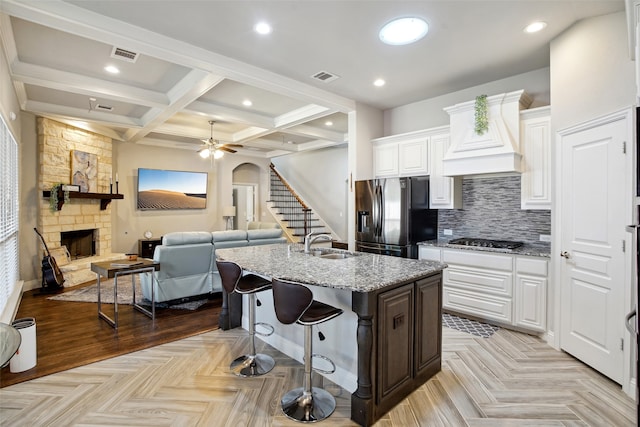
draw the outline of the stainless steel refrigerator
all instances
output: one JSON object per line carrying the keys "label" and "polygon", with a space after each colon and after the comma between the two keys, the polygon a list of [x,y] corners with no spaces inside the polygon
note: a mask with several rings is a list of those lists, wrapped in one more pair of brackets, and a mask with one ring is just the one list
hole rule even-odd
{"label": "stainless steel refrigerator", "polygon": [[429,177],[419,177],[391,178],[360,181],[355,181],[356,209],[356,247],[358,251],[411,258],[417,258],[418,252],[416,243],[437,238],[437,210],[429,208]]}

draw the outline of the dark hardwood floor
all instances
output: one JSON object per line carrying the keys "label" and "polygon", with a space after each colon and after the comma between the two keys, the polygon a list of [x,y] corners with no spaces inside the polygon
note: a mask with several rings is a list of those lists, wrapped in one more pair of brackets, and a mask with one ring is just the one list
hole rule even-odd
{"label": "dark hardwood floor", "polygon": [[[129,305],[119,305],[119,328],[115,330],[97,316],[97,303],[71,302],[48,300],[49,295],[40,294],[39,290],[24,292],[16,318],[36,318],[37,366],[22,373],[11,373],[8,365],[0,370],[0,388],[57,372],[180,339],[216,329],[221,306],[221,294],[216,294],[204,305],[194,311],[178,309],[157,309],[155,322]],[[107,313],[112,313],[112,305],[108,304],[102,308]],[[77,285],[69,290],[78,289]]]}

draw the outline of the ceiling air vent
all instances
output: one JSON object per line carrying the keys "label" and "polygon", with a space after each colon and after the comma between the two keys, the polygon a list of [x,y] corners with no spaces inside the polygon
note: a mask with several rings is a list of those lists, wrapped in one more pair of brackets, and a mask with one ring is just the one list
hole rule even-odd
{"label": "ceiling air vent", "polygon": [[138,53],[127,50],[120,48],[114,46],[112,50],[111,57],[133,63],[135,63],[139,55]]}
{"label": "ceiling air vent", "polygon": [[108,111],[112,111],[113,109],[113,107],[108,105],[98,104],[97,104],[95,108],[97,110]]}
{"label": "ceiling air vent", "polygon": [[321,71],[311,76],[314,79],[316,79],[326,83],[330,82],[339,78],[340,77],[336,75],[325,71]]}

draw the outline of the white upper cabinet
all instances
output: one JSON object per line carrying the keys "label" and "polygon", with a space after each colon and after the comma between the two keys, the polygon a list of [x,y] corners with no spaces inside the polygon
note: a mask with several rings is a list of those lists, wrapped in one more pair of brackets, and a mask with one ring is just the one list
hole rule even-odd
{"label": "white upper cabinet", "polygon": [[399,171],[398,166],[399,165],[398,158],[398,143],[391,143],[387,144],[375,144],[373,148],[374,170],[375,177],[380,177],[397,176]]}
{"label": "white upper cabinet", "polygon": [[458,209],[462,208],[462,177],[450,177],[444,176],[443,169],[443,159],[445,154],[449,148],[450,142],[449,132],[431,136],[430,143],[430,149],[431,171],[429,184],[430,186],[430,208],[435,209]]}
{"label": "white upper cabinet", "polygon": [[547,210],[551,209],[551,138],[550,107],[543,107],[521,111],[521,136],[522,152],[521,209],[532,209]]}
{"label": "white upper cabinet", "polygon": [[428,139],[419,139],[415,140],[398,142],[399,166],[399,174],[402,176],[412,176],[425,175],[429,174],[428,147]]}
{"label": "white upper cabinet", "polygon": [[384,137],[373,140],[374,173],[376,177],[403,176],[420,176],[429,175],[429,168],[430,164],[429,157],[429,141],[431,130],[421,130],[423,131],[412,132]]}

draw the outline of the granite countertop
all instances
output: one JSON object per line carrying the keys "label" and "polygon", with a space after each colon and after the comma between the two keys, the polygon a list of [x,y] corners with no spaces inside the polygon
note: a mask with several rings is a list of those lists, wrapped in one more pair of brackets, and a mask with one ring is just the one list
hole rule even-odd
{"label": "granite countertop", "polygon": [[359,292],[369,292],[402,282],[414,280],[441,271],[447,265],[439,262],[403,258],[326,248],[321,249],[326,252],[354,254],[354,256],[343,259],[326,259],[303,253],[303,244],[279,244],[263,245],[221,249],[216,250],[217,258],[236,262],[246,270],[255,273],[269,277],[295,281],[307,284]]}
{"label": "granite countertop", "polygon": [[431,240],[417,243],[420,245],[430,246],[454,249],[477,251],[488,252],[492,252],[517,255],[532,256],[550,258],[550,245],[542,245],[538,246],[527,244],[512,250],[506,249],[490,248],[473,246],[453,245],[449,244],[449,239],[439,239],[437,240]]}

